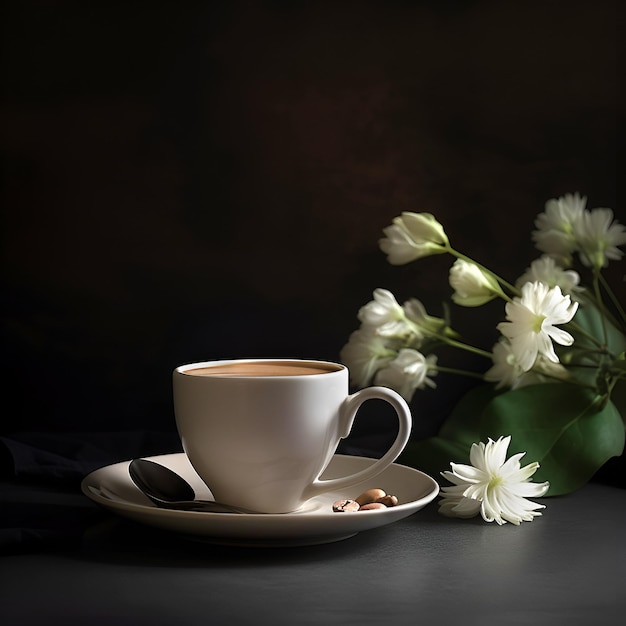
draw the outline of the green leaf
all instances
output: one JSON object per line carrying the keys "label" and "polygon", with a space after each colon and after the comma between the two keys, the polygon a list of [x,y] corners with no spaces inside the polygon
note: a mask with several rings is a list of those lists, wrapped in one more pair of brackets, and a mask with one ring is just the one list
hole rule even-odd
{"label": "green leaf", "polygon": [[[540,468],[533,477],[534,482],[549,481],[551,486],[547,495],[554,496],[569,493],[583,486],[609,458],[623,454],[625,438],[624,424],[620,412],[612,401],[602,405],[592,391],[578,386],[560,382],[525,387],[521,389],[499,393],[490,385],[481,385],[468,392],[456,405],[436,437],[408,443],[398,462],[420,469],[439,480],[440,472],[449,469],[450,461],[469,464],[469,451],[473,443],[508,435],[512,437],[509,455],[526,451],[523,463],[540,462]],[[619,396],[615,394],[616,403],[619,407]]]}
{"label": "green leaf", "polygon": [[525,462],[537,461],[542,465],[532,479],[536,482],[549,481],[551,486],[547,495],[558,495],[571,492],[584,485],[609,458],[620,455],[624,448],[624,426],[619,412],[611,401],[601,406],[593,392],[582,387],[561,383],[530,386],[501,394],[492,400],[485,408],[481,425],[481,440],[511,435],[512,439],[509,453],[526,452]]}
{"label": "green leaf", "polygon": [[[573,320],[573,325],[568,325],[567,329],[571,332],[574,338],[574,345],[566,347],[555,346],[556,351],[562,363],[570,368],[578,381],[591,386],[597,386],[599,392],[604,392],[608,390],[607,369],[612,361],[608,354],[602,355],[599,351],[601,345],[605,345],[615,359],[626,349],[626,336],[607,319],[605,320],[599,310],[592,302],[586,301],[579,308]],[[589,335],[597,340],[599,344],[593,341]]]}
{"label": "green leaf", "polygon": [[612,402],[620,413],[623,421],[626,427],[626,377],[617,382],[611,394],[611,400]]}
{"label": "green leaf", "polygon": [[[586,302],[579,306],[573,321],[588,333],[600,341],[604,343],[604,333],[606,328],[607,338],[606,344],[614,354],[618,354],[626,350],[626,338],[620,330],[607,319],[603,320],[603,316],[595,305],[590,302]],[[583,337],[574,329],[572,333],[577,340],[583,341]],[[588,338],[584,341],[588,343]]]}

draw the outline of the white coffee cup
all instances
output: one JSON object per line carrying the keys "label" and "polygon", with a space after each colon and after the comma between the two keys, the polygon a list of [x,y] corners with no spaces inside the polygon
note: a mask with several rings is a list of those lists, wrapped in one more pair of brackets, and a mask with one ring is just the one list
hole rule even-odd
{"label": "white coffee cup", "polygon": [[[185,452],[194,468],[218,501],[263,513],[282,513],[295,511],[308,500],[324,492],[342,490],[378,475],[398,457],[409,439],[412,421],[409,407],[400,395],[386,387],[368,387],[349,396],[349,375],[346,366],[329,362],[287,359],[246,359],[197,363],[180,366],[173,371],[173,389],[176,424]],[[399,423],[398,434],[388,451],[367,469],[344,477],[320,480],[320,475],[334,454],[341,439],[349,435],[358,407],[368,399],[384,399],[395,409]]]}

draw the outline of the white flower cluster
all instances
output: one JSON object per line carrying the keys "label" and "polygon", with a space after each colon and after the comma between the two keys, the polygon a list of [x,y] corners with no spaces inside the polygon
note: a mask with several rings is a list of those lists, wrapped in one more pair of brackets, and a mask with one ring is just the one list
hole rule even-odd
{"label": "white flower cluster", "polygon": [[459,306],[478,307],[498,297],[505,301],[505,320],[496,325],[502,336],[490,352],[461,342],[447,320],[429,316],[420,300],[412,299],[400,305],[392,293],[384,289],[375,289],[373,300],[361,308],[358,315],[361,325],[351,336],[341,352],[341,359],[350,369],[353,384],[361,388],[373,383],[392,387],[409,401],[417,389],[436,386],[433,376],[442,371],[477,375],[439,365],[434,349],[445,343],[490,358],[492,365],[481,377],[499,387],[517,388],[550,380],[567,380],[571,374],[561,363],[553,345],[571,346],[574,341],[573,335],[558,326],[572,322],[580,303],[590,297],[580,285],[580,275],[571,267],[576,254],[584,266],[591,268],[597,281],[601,269],[611,260],[619,260],[624,253],[617,247],[626,244],[626,228],[614,220],[612,210],[604,208],[586,210],[586,199],[575,193],[547,201],[544,212],[537,217],[532,235],[537,248],[543,253],[513,285],[453,248],[441,224],[429,213],[401,213],[384,232],[380,247],[392,265],[402,265],[430,255],[447,253],[457,257],[449,272],[449,283],[453,290],[452,301]]}
{"label": "white flower cluster", "polygon": [[[393,387],[409,402],[417,389],[435,386],[434,376],[439,372],[453,372],[478,377],[501,387],[516,388],[555,380],[595,387],[598,397],[607,398],[617,381],[626,377],[622,347],[612,351],[608,332],[609,322],[626,329],[626,314],[600,273],[610,260],[619,260],[623,254],[619,247],[626,244],[626,228],[615,220],[611,209],[586,210],[586,199],[575,193],[547,201],[544,212],[538,215],[532,237],[542,255],[512,284],[453,248],[441,224],[429,213],[404,213],[385,229],[380,245],[392,265],[405,264],[430,255],[448,253],[456,258],[448,273],[454,304],[475,308],[497,298],[504,300],[504,320],[495,325],[501,336],[489,352],[462,341],[446,319],[429,316],[420,300],[410,299],[401,306],[390,291],[376,288],[373,300],[361,308],[357,316],[361,323],[344,347],[340,356],[351,372],[352,382],[361,388],[372,383]],[[530,479],[539,467],[537,461],[521,467],[522,452],[505,459],[511,437],[503,437],[471,445],[468,464],[451,463],[451,470],[441,473],[452,484],[441,489],[440,513],[448,516],[472,517],[480,513],[487,522],[519,524],[536,518],[544,507],[526,498],[546,495],[550,483],[533,484]],[[482,375],[441,365],[435,351],[444,344],[477,353],[490,361],[490,366]],[[592,290],[581,287],[579,274],[571,267],[576,260],[592,272]],[[601,321],[598,327],[581,325],[574,316],[586,307]],[[616,318],[603,301],[603,294],[609,296]]]}
{"label": "white flower cluster", "polygon": [[620,260],[624,253],[617,248],[626,243],[626,228],[614,220],[613,210],[607,208],[585,209],[587,198],[576,193],[550,200],[546,203],[545,212],[539,215],[535,223],[538,230],[531,233],[537,248],[554,258],[564,267],[572,266],[574,254],[578,253],[581,261],[585,266],[598,269],[608,265],[609,260]]}
{"label": "white flower cluster", "polygon": [[435,383],[428,375],[436,374],[434,367],[438,359],[434,354],[426,357],[418,350],[422,345],[426,336],[435,335],[444,330],[445,322],[436,318],[428,316],[421,302],[413,298],[400,306],[391,292],[384,289],[376,289],[373,295],[375,299],[359,309],[358,318],[361,322],[361,327],[353,332],[341,353],[341,360],[348,365],[353,384],[359,387],[365,387],[372,382],[393,388],[405,398],[410,400],[416,389],[426,386],[435,387]]}

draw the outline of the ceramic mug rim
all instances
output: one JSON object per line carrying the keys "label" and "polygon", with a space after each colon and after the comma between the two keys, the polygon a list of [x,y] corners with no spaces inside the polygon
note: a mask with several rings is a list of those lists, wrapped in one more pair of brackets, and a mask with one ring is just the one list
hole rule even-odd
{"label": "ceramic mug rim", "polygon": [[[223,359],[219,359],[189,363],[176,367],[173,373],[196,378],[227,379],[272,379],[303,379],[318,378],[322,376],[335,375],[347,372],[347,367],[343,364],[325,360],[290,358],[292,357],[276,358],[262,358]],[[285,374],[269,374],[217,373],[207,377],[199,376],[194,376],[188,373],[192,370],[239,364],[257,364],[259,363],[290,365],[297,367],[308,367],[327,370],[317,373]]]}

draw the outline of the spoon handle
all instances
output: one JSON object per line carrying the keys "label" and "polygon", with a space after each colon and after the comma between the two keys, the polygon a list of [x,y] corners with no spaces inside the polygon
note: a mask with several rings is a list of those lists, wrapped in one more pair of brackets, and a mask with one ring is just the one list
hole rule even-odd
{"label": "spoon handle", "polygon": [[158,505],[161,508],[165,508],[173,510],[194,511],[202,512],[219,513],[246,514],[252,514],[257,512],[220,503],[214,501],[202,500],[195,500],[193,501],[174,501],[168,502],[160,501]]}

